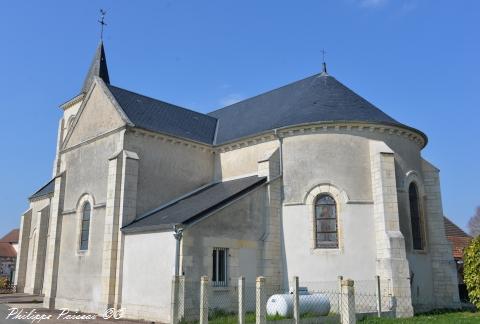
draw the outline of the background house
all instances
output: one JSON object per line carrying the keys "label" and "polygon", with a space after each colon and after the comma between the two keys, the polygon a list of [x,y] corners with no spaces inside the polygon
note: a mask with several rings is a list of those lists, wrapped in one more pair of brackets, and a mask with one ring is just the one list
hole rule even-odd
{"label": "background house", "polygon": [[19,235],[19,229],[14,229],[0,239],[0,277],[6,278],[11,282],[13,282],[16,260],[17,254],[17,250]]}
{"label": "background house", "polygon": [[464,249],[468,246],[472,238],[460,228],[449,219],[444,216],[445,231],[447,239],[452,244],[452,248],[453,256],[457,267],[458,281],[459,293],[461,301],[468,301],[468,296],[466,286],[463,280],[463,253]]}

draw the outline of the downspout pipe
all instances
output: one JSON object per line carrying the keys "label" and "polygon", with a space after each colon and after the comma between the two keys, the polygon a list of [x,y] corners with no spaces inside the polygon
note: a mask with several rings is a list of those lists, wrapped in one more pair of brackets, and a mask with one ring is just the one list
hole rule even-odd
{"label": "downspout pipe", "polygon": [[178,224],[174,225],[174,233],[173,235],[176,240],[175,264],[175,276],[179,276],[180,274],[180,254],[181,242],[183,235],[183,228],[181,224]]}
{"label": "downspout pipe", "polygon": [[[276,137],[279,141],[279,153],[280,157],[279,164],[280,170],[279,170],[280,175],[283,175],[283,138],[279,136],[278,131],[278,129],[274,129],[274,133]],[[283,190],[282,192],[282,200],[283,198]]]}
{"label": "downspout pipe", "polygon": [[[274,133],[277,138],[279,141],[279,156],[280,154],[279,163],[279,169],[280,167],[279,173],[279,177],[283,177],[283,137],[280,137],[278,133],[278,129],[274,129]],[[283,181],[282,179],[281,192],[281,202],[283,205],[284,198]]]}

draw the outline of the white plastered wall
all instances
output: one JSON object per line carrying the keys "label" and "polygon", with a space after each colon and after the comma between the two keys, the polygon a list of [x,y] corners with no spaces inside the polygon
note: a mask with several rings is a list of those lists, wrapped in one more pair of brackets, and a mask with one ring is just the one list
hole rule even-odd
{"label": "white plastered wall", "polygon": [[170,319],[171,293],[171,284],[174,273],[175,261],[176,242],[172,232],[159,232],[155,233],[125,234],[124,249],[122,289],[122,307],[125,311],[125,317],[168,323]]}

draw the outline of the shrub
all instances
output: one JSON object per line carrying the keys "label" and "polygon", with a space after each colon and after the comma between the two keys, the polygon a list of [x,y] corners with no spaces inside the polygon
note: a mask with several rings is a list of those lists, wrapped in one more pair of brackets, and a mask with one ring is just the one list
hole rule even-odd
{"label": "shrub", "polygon": [[478,308],[480,309],[480,235],[472,240],[470,244],[464,251],[464,281],[467,287],[469,298],[472,303]]}
{"label": "shrub", "polygon": [[0,277],[0,289],[3,289],[7,288],[8,284],[8,279],[5,277]]}

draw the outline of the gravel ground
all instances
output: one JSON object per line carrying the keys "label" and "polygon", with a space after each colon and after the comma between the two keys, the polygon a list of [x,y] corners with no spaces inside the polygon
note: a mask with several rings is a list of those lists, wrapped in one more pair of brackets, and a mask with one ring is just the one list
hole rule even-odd
{"label": "gravel ground", "polygon": [[[110,323],[123,324],[150,324],[154,322],[142,321],[138,320],[118,319],[111,318],[105,319],[100,315],[81,313],[71,311],[67,314],[62,314],[62,310],[51,310],[42,308],[42,296],[29,295],[25,294],[8,294],[0,295],[0,324],[36,324],[40,323],[45,324],[50,324],[67,323],[76,324],[80,323],[87,324],[94,324],[101,323],[106,324]],[[29,319],[6,319],[11,311],[10,308],[16,308],[18,312],[21,316],[26,316],[30,314]],[[41,317],[49,319],[37,320],[31,320],[34,318],[41,318]],[[69,318],[66,316],[73,316],[73,318]],[[159,322],[154,323],[157,324],[163,324]]]}

